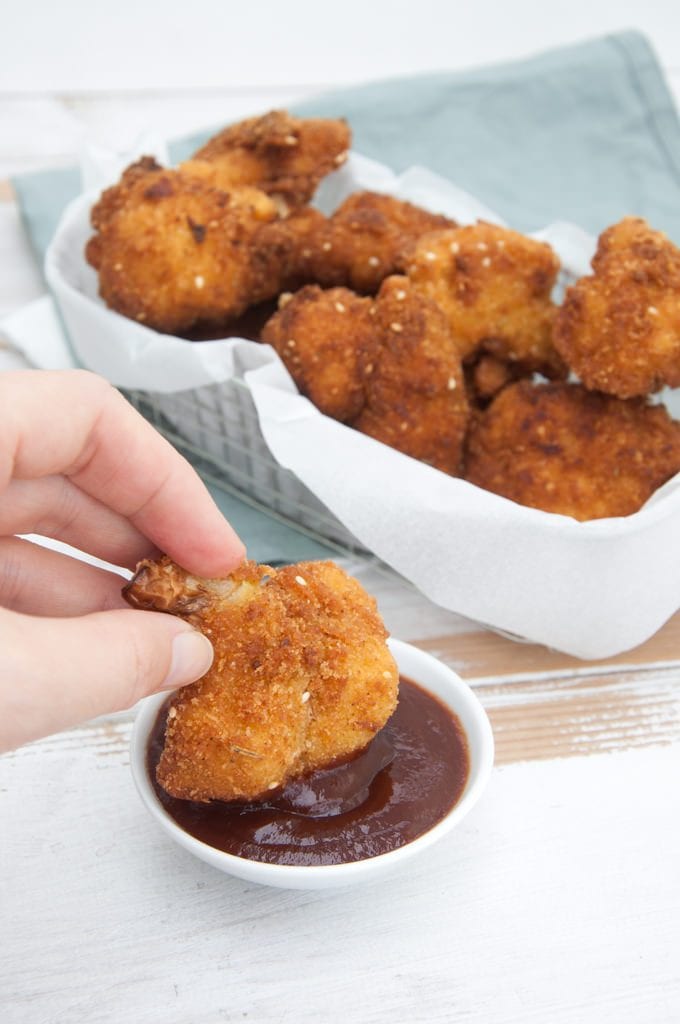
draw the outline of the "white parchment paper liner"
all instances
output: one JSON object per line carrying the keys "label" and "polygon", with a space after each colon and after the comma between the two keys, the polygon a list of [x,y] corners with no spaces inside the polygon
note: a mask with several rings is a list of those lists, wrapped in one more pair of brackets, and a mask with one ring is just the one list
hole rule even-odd
{"label": "white parchment paper liner", "polygon": [[[46,258],[46,272],[79,361],[120,387],[167,395],[216,384],[242,379],[252,394],[264,438],[277,463],[288,468],[336,517],[368,549],[405,576],[438,604],[481,622],[583,658],[605,657],[630,649],[651,636],[680,605],[680,475],[671,480],[635,516],[586,523],[526,508],[439,472],[323,416],[299,394],[276,354],[269,347],[237,338],[195,343],[154,332],[107,309],[98,297],[96,273],[83,260],[93,193],[80,197],[66,211]],[[347,164],[323,183],[317,202],[327,212],[360,187],[389,192],[466,223],[481,218],[501,224],[501,220],[472,197],[423,168],[413,168],[398,177],[379,164],[353,154]],[[536,234],[554,246],[569,278],[587,273],[595,241],[574,225],[559,223]]]}

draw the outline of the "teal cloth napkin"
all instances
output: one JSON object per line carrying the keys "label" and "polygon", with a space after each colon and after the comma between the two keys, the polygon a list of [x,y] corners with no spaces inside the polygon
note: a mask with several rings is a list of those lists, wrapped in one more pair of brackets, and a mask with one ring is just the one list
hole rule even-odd
{"label": "teal cloth napkin", "polygon": [[[354,149],[400,171],[416,163],[437,171],[477,197],[519,231],[535,230],[555,220],[569,220],[596,234],[627,213],[642,216],[680,244],[680,121],[650,44],[638,33],[631,30],[544,53],[529,59],[466,72],[448,72],[393,79],[327,93],[293,108],[298,115],[346,116],[352,128]],[[63,208],[81,189],[76,168],[19,175],[13,182],[30,240],[41,261]],[[326,549],[228,495],[213,492],[247,543],[253,556],[261,559],[321,557]],[[173,162],[186,158],[212,131],[178,140],[169,147]]]}

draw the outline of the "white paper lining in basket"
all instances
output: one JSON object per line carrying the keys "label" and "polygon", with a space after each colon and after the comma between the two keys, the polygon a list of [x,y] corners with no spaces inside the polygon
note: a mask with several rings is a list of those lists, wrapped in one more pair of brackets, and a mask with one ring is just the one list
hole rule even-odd
{"label": "white paper lining in basket", "polygon": [[[66,212],[46,258],[46,271],[80,362],[122,387],[148,393],[170,426],[197,448],[233,463],[264,503],[272,503],[272,487],[278,500],[309,501],[330,511],[328,536],[355,538],[442,606],[498,628],[583,658],[605,657],[632,648],[653,634],[680,605],[680,476],[673,479],[635,516],[585,523],[519,506],[411,459],[325,417],[300,395],[272,349],[240,338],[194,343],[157,333],[106,309],[98,297],[96,276],[81,255],[89,233],[90,194],[75,201]],[[328,212],[356,188],[386,191],[467,223],[480,218],[502,223],[493,213],[443,179],[419,167],[397,176],[383,166],[353,154],[347,165],[324,183],[317,203]],[[587,273],[594,240],[572,224],[555,224],[536,234],[554,246],[569,277]],[[254,400],[261,432],[275,461],[263,466],[264,445],[258,431],[232,423],[236,389],[245,386]],[[223,434],[207,421],[212,415]]]}

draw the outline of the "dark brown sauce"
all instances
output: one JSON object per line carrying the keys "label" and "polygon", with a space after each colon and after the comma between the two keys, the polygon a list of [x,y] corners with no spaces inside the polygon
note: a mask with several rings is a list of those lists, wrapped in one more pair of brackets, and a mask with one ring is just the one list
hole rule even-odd
{"label": "dark brown sauce", "polygon": [[147,763],[149,774],[158,797],[168,814],[189,834],[215,848],[246,859],[285,865],[326,865],[363,860],[399,848],[423,834],[444,818],[461,796],[469,774],[469,757],[466,737],[458,720],[446,706],[411,680],[401,678],[398,707],[389,721],[363,752],[346,762],[293,781],[264,801],[250,804],[218,802],[203,804],[172,798],[157,783],[155,770],[163,748],[167,703],[160,711],[149,740]]}

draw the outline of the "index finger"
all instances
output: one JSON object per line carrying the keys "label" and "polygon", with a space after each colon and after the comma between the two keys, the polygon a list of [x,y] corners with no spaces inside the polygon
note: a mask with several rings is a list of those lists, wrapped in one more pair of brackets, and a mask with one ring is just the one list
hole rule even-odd
{"label": "index finger", "polygon": [[53,371],[24,370],[0,375],[0,491],[14,478],[33,479],[53,474],[64,474],[82,490],[126,518],[152,542],[190,572],[209,577],[223,576],[234,569],[246,555],[244,545],[224,518],[191,465],[102,378],[81,370]]}

